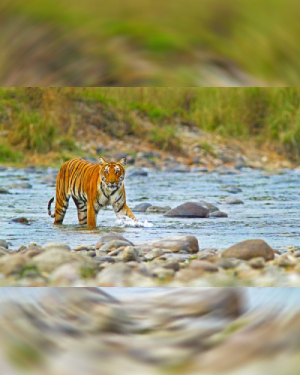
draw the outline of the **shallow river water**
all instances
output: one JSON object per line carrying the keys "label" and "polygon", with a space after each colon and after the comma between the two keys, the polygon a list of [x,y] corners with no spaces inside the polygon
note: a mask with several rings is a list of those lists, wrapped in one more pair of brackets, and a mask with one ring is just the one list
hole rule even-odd
{"label": "shallow river water", "polygon": [[[128,204],[131,208],[140,202],[148,202],[155,205],[175,207],[183,202],[204,200],[218,206],[220,210],[228,214],[229,218],[187,219],[167,218],[161,214],[135,213],[139,221],[152,223],[153,227],[130,227],[118,222],[111,208],[99,212],[96,230],[77,225],[77,215],[75,205],[71,199],[63,226],[53,226],[53,220],[47,214],[47,204],[49,199],[55,195],[55,183],[42,181],[54,175],[54,170],[26,170],[9,168],[0,172],[0,187],[7,188],[12,195],[0,194],[0,238],[8,240],[11,244],[10,248],[15,249],[30,242],[36,242],[42,245],[48,242],[64,242],[73,247],[80,245],[95,245],[103,232],[118,231],[134,243],[175,235],[184,234],[194,235],[198,238],[200,249],[212,247],[219,249],[223,249],[240,241],[252,238],[264,239],[271,246],[278,249],[287,246],[300,246],[299,234],[300,192],[300,170],[287,170],[273,174],[256,170],[244,170],[239,173],[223,175],[216,173],[170,173],[150,170],[147,177],[128,177],[125,182]],[[238,205],[220,204],[219,200],[228,196],[240,199],[245,203]],[[30,222],[30,226],[12,222],[11,218],[25,216]],[[10,188],[11,184],[28,182],[32,185],[31,189]],[[223,189],[231,184],[243,190],[237,194],[230,194]]]}

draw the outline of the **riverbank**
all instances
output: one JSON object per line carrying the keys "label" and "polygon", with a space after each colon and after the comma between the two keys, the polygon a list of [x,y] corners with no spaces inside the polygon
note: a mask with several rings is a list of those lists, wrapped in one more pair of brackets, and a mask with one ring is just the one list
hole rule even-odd
{"label": "riverbank", "polygon": [[0,165],[13,166],[60,167],[63,162],[74,157],[79,157],[97,162],[99,156],[114,160],[123,155],[128,155],[130,165],[153,167],[160,169],[198,167],[214,170],[220,167],[280,169],[297,167],[299,163],[299,135],[297,118],[298,89],[270,89],[248,88],[242,89],[212,88],[38,88],[0,88],[1,125]]}

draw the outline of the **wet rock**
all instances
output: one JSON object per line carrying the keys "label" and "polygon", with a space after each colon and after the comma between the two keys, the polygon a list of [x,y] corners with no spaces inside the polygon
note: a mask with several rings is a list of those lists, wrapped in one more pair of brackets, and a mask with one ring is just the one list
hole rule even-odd
{"label": "wet rock", "polygon": [[172,209],[171,208],[170,206],[151,206],[147,208],[146,212],[153,213],[164,213]]}
{"label": "wet rock", "polygon": [[242,189],[236,186],[224,186],[223,185],[222,190],[224,190],[230,193],[235,194],[242,192]]}
{"label": "wet rock", "polygon": [[188,253],[196,253],[199,251],[199,247],[197,238],[193,236],[182,236],[178,235],[180,236],[173,236],[158,240],[149,243],[153,248],[164,249],[168,249],[175,253],[177,253],[181,251],[185,251]]}
{"label": "wet rock", "polygon": [[69,252],[71,251],[71,248],[67,245],[63,243],[59,243],[51,242],[52,243],[48,243],[43,246],[43,249],[47,251],[52,250],[57,250]]}
{"label": "wet rock", "polygon": [[215,211],[208,214],[210,215],[207,217],[212,218],[227,218],[228,216],[228,214],[224,212],[217,210],[219,211]]}
{"label": "wet rock", "polygon": [[19,217],[11,219],[11,222],[19,223],[27,225],[29,225],[29,222],[27,218],[23,217]]}
{"label": "wet rock", "polygon": [[264,258],[262,257],[259,257],[251,259],[248,263],[252,268],[257,269],[261,269],[265,267],[266,262]]}
{"label": "wet rock", "polygon": [[144,177],[148,176],[148,172],[146,170],[142,169],[133,169],[133,170],[129,172],[128,177],[136,177],[140,176]]}
{"label": "wet rock", "polygon": [[151,208],[151,204],[147,203],[143,203],[139,204],[134,207],[133,207],[132,211],[135,212],[146,212],[146,211],[150,206]]}
{"label": "wet rock", "polygon": [[10,248],[9,247],[9,244],[6,240],[0,239],[0,247],[2,247],[6,249]]}
{"label": "wet rock", "polygon": [[212,263],[202,260],[195,260],[193,261],[192,261],[189,267],[190,269],[199,271],[210,272],[214,273],[219,271],[218,267]]}
{"label": "wet rock", "polygon": [[133,246],[133,243],[128,240],[118,233],[114,232],[111,232],[102,236],[101,236],[95,248],[98,249],[99,249],[105,244],[115,240],[122,241],[126,242],[127,244]]}
{"label": "wet rock", "polygon": [[221,256],[225,258],[237,258],[243,260],[249,260],[253,258],[262,257],[267,261],[274,259],[274,252],[272,248],[264,241],[259,239],[254,239],[252,240],[247,240],[234,245],[222,252]]}
{"label": "wet rock", "polygon": [[114,240],[104,244],[99,250],[101,251],[110,252],[113,250],[133,244],[128,241],[118,240]]}
{"label": "wet rock", "polygon": [[0,194],[11,194],[8,190],[1,187],[0,188]]}
{"label": "wet rock", "polygon": [[242,200],[234,198],[227,197],[227,198],[220,200],[220,203],[223,203],[232,205],[239,204],[243,204],[244,202]]}
{"label": "wet rock", "polygon": [[13,189],[31,189],[32,187],[32,185],[31,184],[26,182],[21,182],[23,183],[17,183],[10,185],[10,188]]}
{"label": "wet rock", "polygon": [[192,218],[204,218],[208,217],[209,212],[207,208],[206,208],[200,204],[195,202],[188,202],[178,206],[175,208],[168,211],[164,214],[164,216],[169,217],[173,217]]}
{"label": "wet rock", "polygon": [[219,211],[219,208],[216,206],[210,203],[203,201],[199,201],[198,203],[209,211],[209,213],[216,212],[214,211]]}
{"label": "wet rock", "polygon": [[135,261],[139,261],[139,254],[136,248],[131,246],[126,246],[123,251],[123,261],[126,262]]}

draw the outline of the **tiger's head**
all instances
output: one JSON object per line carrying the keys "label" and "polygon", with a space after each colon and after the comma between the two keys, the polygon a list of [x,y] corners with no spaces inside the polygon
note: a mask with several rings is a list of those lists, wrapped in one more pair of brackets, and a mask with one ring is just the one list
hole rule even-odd
{"label": "tiger's head", "polygon": [[118,162],[107,162],[104,158],[100,157],[99,159],[100,169],[100,178],[102,183],[109,189],[115,189],[121,186],[125,177],[125,171],[126,159],[125,157],[121,158]]}

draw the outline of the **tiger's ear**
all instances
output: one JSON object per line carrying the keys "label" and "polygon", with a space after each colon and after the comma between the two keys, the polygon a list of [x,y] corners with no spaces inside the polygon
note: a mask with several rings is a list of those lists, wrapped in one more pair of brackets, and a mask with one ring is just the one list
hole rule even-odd
{"label": "tiger's ear", "polygon": [[117,162],[123,166],[125,166],[127,162],[126,157],[123,157]]}
{"label": "tiger's ear", "polygon": [[98,160],[98,161],[101,166],[105,164],[106,162],[104,158],[100,157]]}

